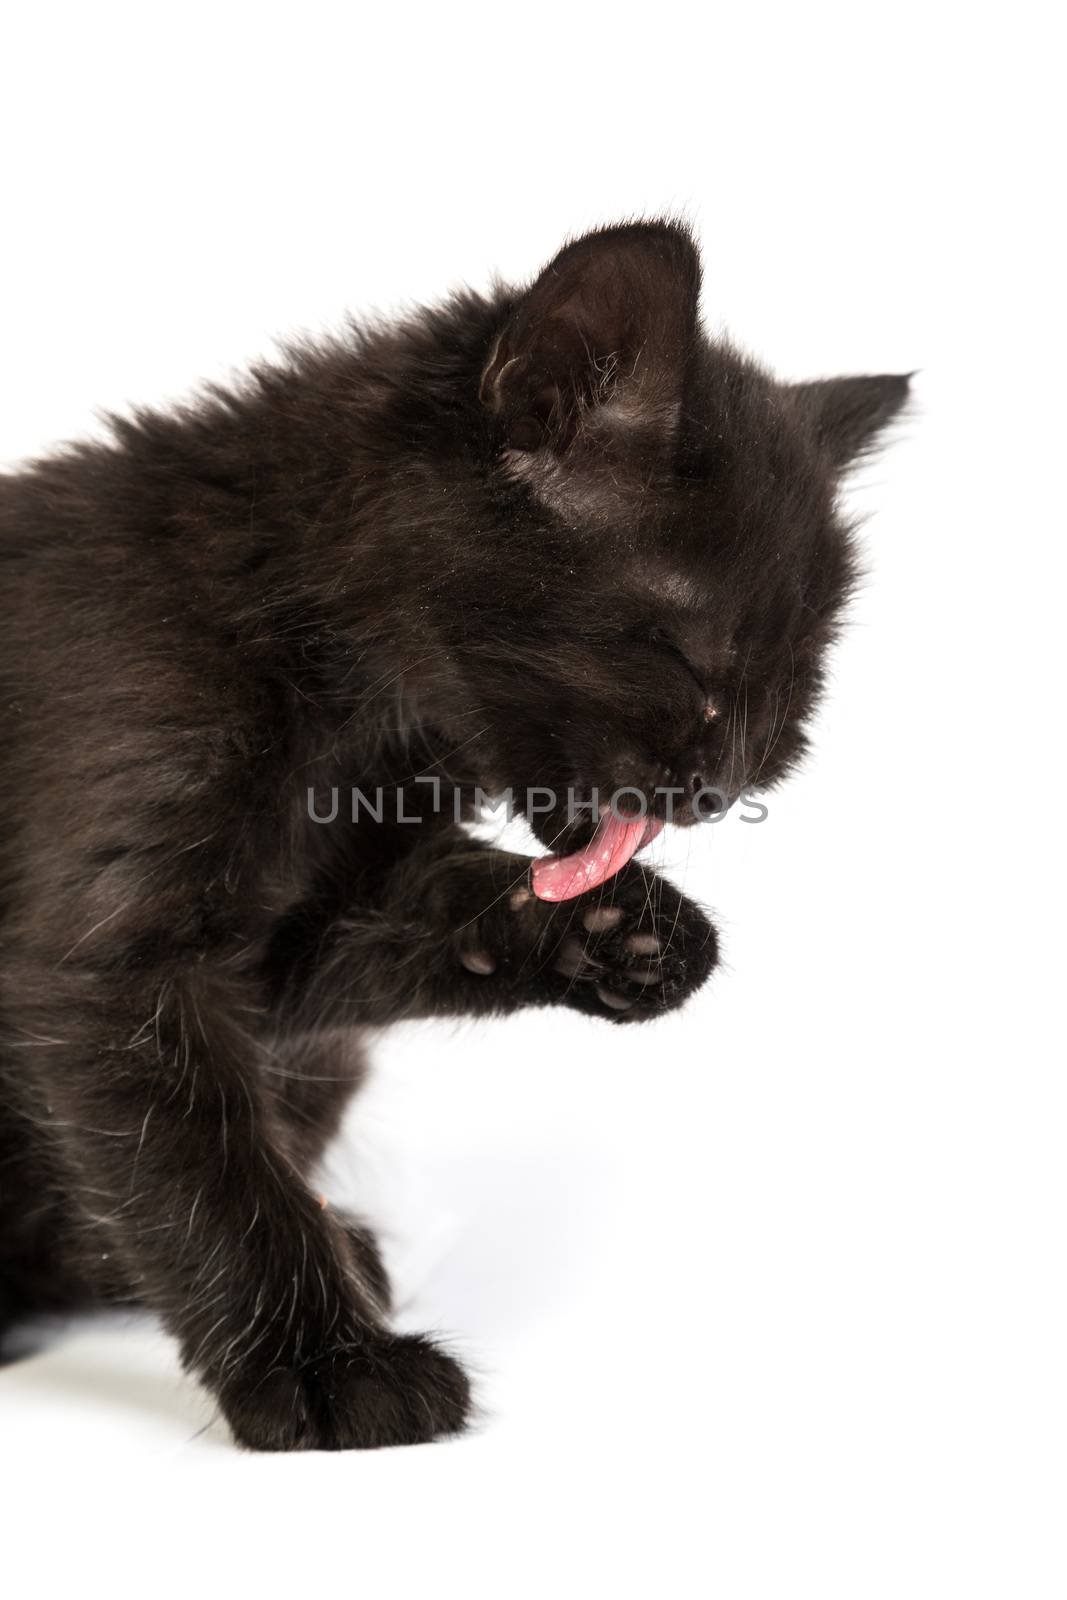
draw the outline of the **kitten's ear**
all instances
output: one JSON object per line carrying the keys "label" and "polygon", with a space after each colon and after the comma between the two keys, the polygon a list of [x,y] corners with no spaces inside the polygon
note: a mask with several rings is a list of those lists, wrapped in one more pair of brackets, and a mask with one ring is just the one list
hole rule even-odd
{"label": "kitten's ear", "polygon": [[670,440],[676,426],[685,365],[695,326],[700,275],[699,258],[689,234],[679,225],[654,222],[596,230],[563,248],[516,305],[501,332],[482,377],[480,396],[512,450],[566,453],[588,425],[595,436],[613,421],[652,439]]}
{"label": "kitten's ear", "polygon": [[911,375],[885,375],[847,377],[790,385],[789,392],[813,422],[816,432],[838,466],[843,466],[875,447],[880,432],[898,415],[908,398]]}

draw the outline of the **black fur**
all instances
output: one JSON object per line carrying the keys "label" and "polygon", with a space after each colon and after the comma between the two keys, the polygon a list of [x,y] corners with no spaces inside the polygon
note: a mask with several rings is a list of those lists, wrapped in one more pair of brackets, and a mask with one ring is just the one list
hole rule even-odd
{"label": "black fur", "polygon": [[[321,1204],[306,1182],[362,1073],[359,1030],[397,1019],[562,1003],[622,1023],[655,1016],[696,990],[715,965],[716,936],[700,909],[633,861],[599,892],[554,908],[530,897],[525,861],[479,845],[452,819],[455,790],[638,788],[683,790],[679,822],[691,821],[694,790],[772,784],[796,763],[855,560],[835,504],[838,472],[901,407],[907,380],[890,376],[786,387],[698,327],[698,254],[683,227],[655,222],[602,230],[567,246],[527,292],[465,293],[404,323],[305,347],[182,410],[114,420],[112,443],[74,446],[2,481],[0,551],[5,616],[0,666],[0,1318],[93,1300],[136,1301],[156,1310],[246,1446],[264,1449],[361,1447],[424,1440],[462,1427],[470,1394],[461,1366],[429,1342],[389,1331],[387,1282],[371,1236]],[[570,822],[561,802],[532,820],[543,841],[572,847],[592,823]],[[351,785],[387,792],[383,821],[348,820]],[[344,796],[336,823],[310,820],[306,794]],[[390,821],[398,790],[421,824]]]}

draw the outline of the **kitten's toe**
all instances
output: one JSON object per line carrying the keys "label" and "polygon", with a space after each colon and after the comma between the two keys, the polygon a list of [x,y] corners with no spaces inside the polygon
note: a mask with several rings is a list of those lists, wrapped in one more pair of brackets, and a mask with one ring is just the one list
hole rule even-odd
{"label": "kitten's toe", "polygon": [[585,929],[594,934],[606,932],[616,927],[624,920],[625,914],[621,907],[607,906],[588,909],[583,913],[582,920]]}
{"label": "kitten's toe", "polygon": [[462,1431],[472,1410],[470,1382],[462,1366],[429,1340],[415,1335],[389,1335],[375,1339],[339,1370],[328,1398],[335,1442],[328,1449],[373,1448],[422,1443]]}
{"label": "kitten's toe", "polygon": [[568,936],[558,948],[553,965],[554,972],[566,978],[575,978],[581,975],[587,976],[603,970],[600,963],[577,936]]}

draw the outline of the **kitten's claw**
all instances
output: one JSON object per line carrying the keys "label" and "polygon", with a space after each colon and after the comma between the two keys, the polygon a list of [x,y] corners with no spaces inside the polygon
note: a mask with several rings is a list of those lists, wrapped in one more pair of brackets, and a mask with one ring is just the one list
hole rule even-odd
{"label": "kitten's claw", "polygon": [[621,994],[614,992],[601,983],[596,986],[597,995],[604,1005],[613,1010],[622,1012],[627,1011],[632,1007],[634,1001]]}
{"label": "kitten's claw", "polygon": [[460,961],[467,971],[480,976],[490,976],[496,971],[497,963],[494,957],[487,951],[480,949],[471,949],[461,952]]}

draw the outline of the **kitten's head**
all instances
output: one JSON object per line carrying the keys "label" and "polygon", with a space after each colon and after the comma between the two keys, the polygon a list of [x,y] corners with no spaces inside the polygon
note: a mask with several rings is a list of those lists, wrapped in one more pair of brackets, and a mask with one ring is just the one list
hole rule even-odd
{"label": "kitten's head", "polygon": [[[824,656],[856,574],[849,529],[835,510],[839,477],[899,411],[907,396],[908,378],[882,375],[783,385],[728,345],[708,339],[698,323],[699,258],[689,234],[676,224],[650,223],[600,230],[566,246],[525,293],[504,298],[485,353],[478,398],[493,518],[455,569],[452,639],[464,692],[449,684],[449,702],[460,713],[449,734],[470,741],[486,779],[521,791],[535,784],[563,792],[638,788],[662,811],[655,789],[719,789],[727,798],[775,783],[797,762],[822,676]],[[562,805],[532,821],[546,842],[567,833]],[[688,808],[676,802],[675,820],[688,820]]]}

